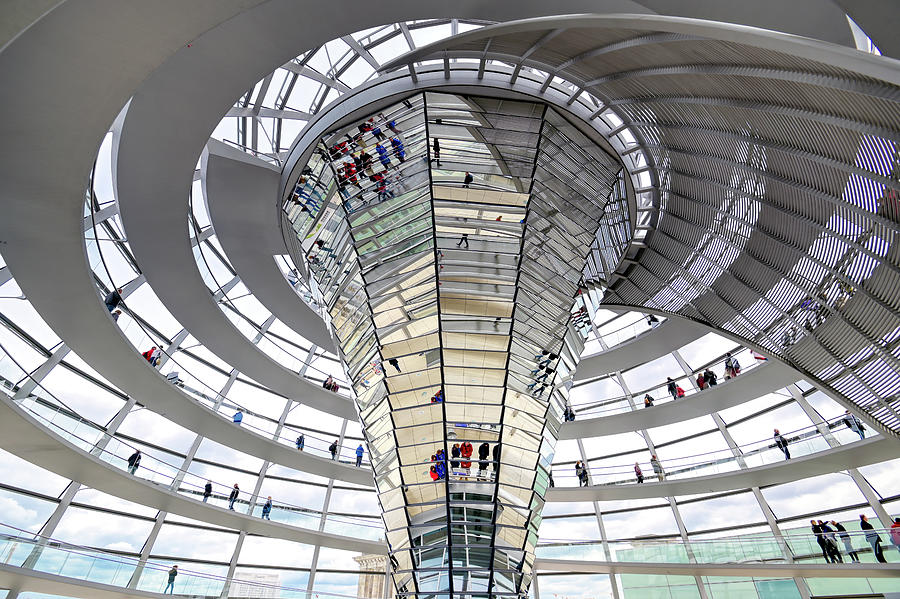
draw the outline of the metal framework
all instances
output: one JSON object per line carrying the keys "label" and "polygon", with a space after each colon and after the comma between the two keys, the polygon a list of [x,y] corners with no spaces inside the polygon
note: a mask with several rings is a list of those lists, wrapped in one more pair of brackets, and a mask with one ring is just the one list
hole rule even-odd
{"label": "metal framework", "polygon": [[900,138],[897,74],[878,61],[813,42],[795,44],[775,34],[721,28],[707,24],[651,18],[601,17],[584,19],[549,19],[490,27],[424,48],[385,66],[385,70],[415,68],[412,63],[438,58],[513,60],[547,73],[544,86],[559,76],[576,84],[570,101],[587,92],[602,100],[638,146],[646,147],[659,192],[661,216],[647,242],[616,279],[604,284],[606,303],[648,308],[682,315],[716,327],[784,359],[891,435],[900,432],[897,404],[900,385],[897,338],[900,327],[896,248],[900,245],[898,153],[895,144]]}
{"label": "metal framework", "polygon": [[[348,35],[300,54],[245,92],[226,116],[237,135],[227,140],[245,152],[271,164],[288,163],[286,151],[304,123],[364,83],[402,77],[418,85],[442,73],[449,83],[472,75],[470,95],[476,85],[518,87],[556,107],[568,104],[601,131],[626,163],[627,175],[617,181],[607,211],[610,236],[597,235],[592,242],[583,287],[593,296],[605,293],[606,305],[641,306],[643,311],[679,313],[722,329],[803,369],[808,377],[844,401],[849,399],[881,432],[897,432],[897,210],[887,201],[897,197],[897,68],[797,40],[760,40],[740,28],[730,28],[724,37],[675,21],[654,31],[644,23],[632,30],[632,37],[615,40],[608,28],[546,22],[546,28],[516,25],[509,35],[484,32],[486,37],[469,49],[453,45],[472,42],[472,35],[406,59],[400,71],[380,72],[386,47],[414,50],[422,31],[437,26],[455,37],[461,29],[490,23],[475,16],[498,18],[490,8],[459,6],[469,17],[400,22]],[[11,394],[21,399],[41,395],[47,408],[60,409],[40,387],[49,374],[67,373],[122,402],[107,425],[90,423],[102,436],[89,453],[104,453],[107,441],[140,443],[177,458],[171,489],[183,489],[185,471],[207,463],[197,452],[213,435],[201,427],[185,452],[154,445],[155,439],[132,437],[141,409],[151,406],[164,415],[173,401],[231,410],[248,402],[230,389],[236,383],[269,394],[268,380],[252,381],[215,356],[216,348],[197,344],[186,321],[168,334],[154,327],[156,315],[128,309],[123,328],[128,340],[121,342],[99,327],[89,331],[131,360],[130,344],[161,343],[163,374],[179,371],[198,389],[143,386],[139,376],[125,376],[110,384],[90,373],[75,354],[68,356],[70,342],[80,353],[77,328],[56,327],[49,298],[30,282],[22,255],[40,257],[39,247],[23,249],[31,230],[46,248],[46,237],[55,240],[46,267],[70,254],[82,262],[81,243],[87,246],[90,268],[83,273],[68,262],[53,284],[69,290],[65,272],[88,275],[90,301],[95,287],[107,292],[123,271],[96,263],[112,259],[132,275],[123,294],[152,293],[138,263],[152,259],[152,252],[134,257],[124,235],[117,201],[97,202],[91,194],[84,213],[44,201],[54,193],[36,192],[38,176],[22,187],[16,169],[26,173],[28,161],[43,165],[46,156],[58,190],[72,182],[66,167],[97,149],[67,143],[99,137],[146,72],[131,79],[131,62],[153,68],[159,59],[147,50],[137,62],[122,53],[126,89],[111,85],[112,113],[102,100],[84,105],[81,100],[108,86],[66,62],[78,53],[53,44],[67,38],[45,34],[47,25],[62,13],[68,26],[77,22],[77,2],[62,2],[1,49],[4,78],[10,74],[9,63],[31,67],[41,54],[14,53],[43,32],[42,46],[53,48],[48,80],[69,81],[65,76],[54,77],[52,67],[78,74],[90,91],[50,91],[19,77],[7,86],[8,118],[17,121],[4,129],[22,162],[10,159],[4,176],[3,256],[14,268],[0,267],[0,285],[7,291],[22,277],[22,291],[66,342],[44,348],[14,324],[21,313],[4,307],[2,333],[26,340],[21,353],[38,352],[34,370],[16,373],[22,380]],[[248,302],[238,273],[229,263],[207,220],[203,198],[195,196],[189,228],[192,249],[213,299],[251,344],[271,348],[290,363],[299,362],[300,375],[316,379],[317,385],[327,372],[314,370],[335,356],[286,332],[275,316],[242,311]],[[495,287],[516,289],[500,296],[511,307],[510,323],[526,310],[518,308],[522,268],[458,259],[456,265],[435,245],[428,265],[440,286],[433,288],[440,359],[439,388],[449,387],[457,348],[443,339],[452,335],[468,335],[441,300],[465,295],[488,297]],[[87,494],[78,481],[69,482],[59,498],[3,484],[13,496],[38,497],[52,507],[42,529],[50,535],[65,516],[79,509],[125,516]],[[137,567],[122,587],[151,589],[163,572],[144,571],[145,564],[171,557],[157,544],[164,524],[173,525],[167,512],[132,517],[152,524],[145,543],[133,554]],[[14,205],[25,197],[43,219],[67,221],[68,212],[77,212],[77,222],[84,216],[85,238],[73,247],[46,233]],[[507,156],[481,135],[472,140],[484,144],[485,153],[475,156],[460,151],[452,171],[474,158],[493,165],[481,173],[486,178],[512,177],[520,156]],[[285,396],[273,416],[245,410],[266,432],[266,444],[287,442],[293,451],[290,412],[297,404]],[[466,201],[433,193],[428,201],[432,236],[465,230],[451,207]],[[824,13],[835,17],[830,1],[819,14],[809,10],[816,2],[794,2],[798,8],[783,18],[785,32],[818,34]],[[231,530],[238,539],[230,559],[209,561],[222,571],[222,584],[214,592],[226,598],[243,569],[254,568],[241,553],[247,535]],[[302,461],[287,459],[285,451],[252,472],[251,507],[267,484],[286,473],[271,475],[270,467],[293,465],[287,477],[303,477]],[[503,553],[501,529],[519,504],[503,503],[503,478],[479,483],[493,488],[494,512],[490,548]],[[68,97],[74,112],[102,123],[92,128],[66,114],[67,107],[49,105],[32,111],[49,124],[49,135],[30,121],[30,110],[41,105],[40,98]],[[789,388],[799,404],[834,448],[832,423],[822,421],[798,387]],[[849,473],[882,522],[889,516],[880,499],[856,469]],[[177,16],[161,20],[182,23],[199,37],[221,26],[212,18],[195,20],[186,8],[184,21]],[[323,533],[332,522],[334,477],[322,484],[328,488],[315,529]],[[486,220],[472,229],[473,246],[476,237],[509,235],[505,221]],[[321,588],[319,547],[316,545],[304,584],[309,594]],[[117,7],[91,15],[109,33],[127,24],[115,18]],[[607,505],[594,502],[594,512],[607,556],[613,556],[604,526]],[[258,435],[248,425],[240,437],[244,457],[271,451],[243,438]],[[406,289],[392,289],[395,278],[378,287],[385,303],[403,301]],[[561,384],[573,370],[576,357],[564,354],[558,370]],[[88,168],[76,167],[75,184],[67,187],[77,201]],[[215,8],[196,4],[227,23],[232,14],[225,1]],[[443,508],[450,515],[454,507],[451,477],[445,478]],[[508,330],[506,371],[513,372],[515,329]],[[678,522],[678,536],[691,543],[674,499],[668,502]],[[434,163],[429,170],[429,189],[439,190],[442,176]],[[757,490],[753,490],[776,537],[780,530]],[[191,41],[166,38],[165,58]],[[84,423],[84,414],[60,410],[62,423]],[[77,320],[88,321],[91,307],[75,302]],[[468,550],[465,543],[448,543],[447,557]],[[581,459],[601,461],[578,439]],[[625,219],[630,197],[635,223],[630,233]],[[216,463],[224,472],[243,475],[234,464]],[[65,148],[63,162],[52,162],[54,147]],[[580,342],[570,329],[565,342],[575,349]],[[671,2],[673,11],[688,11],[691,3]],[[843,43],[832,27],[821,38]],[[440,408],[442,424],[447,424],[450,400]],[[39,142],[33,146],[16,136],[24,131]],[[339,440],[344,443],[348,420],[340,420]],[[442,130],[426,116],[425,132]],[[282,257],[286,278],[299,280]],[[58,587],[35,590],[68,592],[66,580]],[[390,335],[409,331],[391,322]],[[723,437],[730,438],[726,425],[715,422]],[[743,467],[741,449],[728,442]],[[94,64],[94,59],[72,58],[76,64]],[[504,384],[525,385],[512,374]],[[447,157],[455,152],[449,142],[443,147]],[[616,572],[615,567],[598,566],[596,571]],[[613,577],[612,592],[617,595],[621,586]],[[48,268],[32,269],[45,279]],[[569,42],[584,45],[573,54]],[[494,334],[490,317],[482,322]],[[705,587],[698,577],[697,590],[702,595]],[[444,183],[459,180],[459,170]],[[632,393],[619,377],[630,402]]]}
{"label": "metal framework", "polygon": [[428,92],[349,121],[324,135],[300,173],[284,215],[303,253],[292,258],[306,262],[314,280],[309,284],[327,306],[369,443],[385,523],[395,588],[401,597],[518,596],[530,587],[542,503],[566,396],[560,373],[575,365],[584,345],[580,331],[589,319],[584,308],[574,309],[585,261],[601,239],[605,253],[617,262],[624,252],[627,211],[619,185],[619,163],[555,111],[538,103]]}

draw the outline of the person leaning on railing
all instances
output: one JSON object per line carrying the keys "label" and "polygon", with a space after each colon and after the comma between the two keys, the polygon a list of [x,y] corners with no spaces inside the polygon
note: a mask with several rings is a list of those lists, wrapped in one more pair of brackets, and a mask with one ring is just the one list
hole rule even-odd
{"label": "person leaning on railing", "polygon": [[861,530],[865,531],[865,540],[871,544],[876,560],[880,563],[886,563],[881,546],[881,540],[873,525],[868,522],[868,517],[864,514],[860,514],[860,526]]}
{"label": "person leaning on railing", "polygon": [[168,593],[173,595],[174,587],[174,581],[178,574],[178,566],[174,564],[168,572],[168,581],[163,594]]}

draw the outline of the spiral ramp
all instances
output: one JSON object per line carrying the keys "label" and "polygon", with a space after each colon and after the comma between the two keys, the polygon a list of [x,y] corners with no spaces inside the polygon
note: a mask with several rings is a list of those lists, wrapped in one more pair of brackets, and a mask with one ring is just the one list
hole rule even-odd
{"label": "spiral ramp", "polygon": [[[389,596],[391,570],[375,490],[367,432],[360,427],[353,386],[303,259],[304,240],[291,240],[281,212],[311,147],[331,126],[364,116],[366,94],[403,96],[446,87],[451,93],[532,98],[589,123],[599,143],[620,158],[631,205],[630,241],[617,266],[585,271],[580,298],[591,326],[568,328],[566,343],[583,334],[584,353],[557,382],[576,418],[545,417],[559,440],[546,468],[557,484],[546,493],[531,592],[577,594],[570,581],[582,576],[612,598],[664,588],[706,598],[748,583],[759,597],[898,592],[896,554],[884,532],[888,564],[878,564],[864,539],[853,537],[862,564],[827,565],[806,534],[808,517],[847,520],[851,508],[888,527],[898,505],[889,472],[898,452],[896,351],[897,216],[873,203],[900,190],[895,144],[900,142],[900,66],[853,48],[883,27],[872,13],[897,16],[890,3],[798,2],[771,21],[766,11],[683,2],[566,2],[549,7],[526,1],[513,8],[468,1],[442,7],[402,1],[382,10],[378,20],[397,23],[363,35],[372,12],[324,5],[313,20],[295,2],[224,1],[123,6],[113,2],[67,0],[6,6],[0,60],[4,104],[0,291],[3,321],[2,448],[6,465],[53,481],[0,480],[12,520],[6,523],[0,581],[10,598],[37,592],[79,597],[157,596],[171,561],[183,564],[174,592],[206,596]],[[496,467],[476,476],[476,465],[448,475],[447,493],[488,491]],[[819,514],[784,499],[823,485],[834,490]],[[479,250],[478,264],[453,257],[456,278],[468,268],[510,268]],[[731,502],[751,514],[723,526],[716,510]],[[774,425],[788,437],[794,456],[784,461],[769,432]],[[235,512],[223,507],[232,479],[246,481]],[[118,322],[102,304],[107,291],[123,288]],[[739,357],[745,371],[723,382],[726,350]],[[105,515],[124,526],[101,535],[83,531]],[[698,390],[695,377],[708,367],[720,374],[718,386]],[[417,490],[429,486],[427,461],[404,485]],[[844,424],[845,407],[867,427],[864,440]],[[125,461],[136,447],[144,452],[143,466],[129,475]],[[667,375],[687,390],[685,398],[668,398]],[[140,355],[153,344],[163,351],[156,368]],[[666,479],[655,482],[649,454],[659,455]],[[215,502],[201,502],[202,481],[215,482]],[[640,67],[629,64],[628,50],[656,58]],[[295,144],[285,124],[310,122]],[[719,251],[719,270],[687,268],[708,260]],[[586,463],[588,486],[573,477],[575,461]],[[895,50],[889,37],[871,40],[886,56]],[[496,498],[508,511],[523,509],[510,495]],[[648,480],[637,485],[630,470],[639,461]],[[366,445],[363,467],[353,465],[355,445]],[[260,508],[273,495],[272,521],[260,518]],[[321,387],[330,374],[342,385],[338,394]],[[642,326],[650,312],[666,319],[657,327]],[[178,534],[199,539],[193,548],[172,541]],[[648,516],[657,528],[621,524]],[[289,101],[292,93],[311,97],[303,108]],[[590,550],[559,549],[572,541],[590,544]],[[293,439],[302,432],[308,445],[298,452]],[[239,133],[222,141],[222,122]],[[695,77],[674,91],[672,77]],[[779,121],[767,130],[753,114]],[[215,538],[227,552],[202,547]],[[86,399],[96,387],[104,401]]]}

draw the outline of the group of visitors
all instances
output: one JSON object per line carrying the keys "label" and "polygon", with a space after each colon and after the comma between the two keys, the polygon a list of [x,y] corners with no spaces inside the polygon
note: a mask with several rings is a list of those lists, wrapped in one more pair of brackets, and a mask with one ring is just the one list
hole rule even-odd
{"label": "group of visitors", "polygon": [[308,166],[304,167],[295,187],[291,199],[296,205],[300,206],[301,213],[306,213],[311,217],[316,216],[321,209],[327,190],[326,186],[321,182],[321,172],[318,176],[314,176],[312,169]]}
{"label": "group of visitors", "polygon": [[543,349],[540,354],[534,355],[535,363],[535,367],[531,372],[532,382],[525,386],[531,393],[532,397],[541,397],[546,390],[552,383],[555,377],[555,363],[559,356],[549,350]]}
{"label": "group of visitors", "polygon": [[580,460],[575,463],[575,474],[579,482],[579,486],[589,486],[589,476],[588,467]]}
{"label": "group of visitors", "polygon": [[592,322],[591,317],[585,306],[580,306],[572,315],[572,326],[584,335],[588,333]]}
{"label": "group of visitors", "polygon": [[699,372],[696,380],[698,388],[701,390],[717,385],[717,376],[710,368],[706,368],[703,372]]}
{"label": "group of visitors", "polygon": [[837,537],[839,537],[844,545],[848,556],[853,562],[860,562],[857,552],[853,549],[851,537],[844,526],[834,520],[830,521],[831,526],[827,523],[820,520],[811,520],[811,529],[827,563],[843,563],[842,555],[837,543]]}
{"label": "group of visitors", "polygon": [[[696,381],[697,388],[702,391],[710,387],[717,386],[717,375],[708,367],[697,374]],[[682,399],[686,394],[685,390],[671,377],[667,377],[667,390],[674,400]],[[739,365],[736,359],[731,358],[729,353],[726,362],[726,380],[738,375],[740,371]],[[652,405],[652,397],[650,404],[645,401],[645,407]],[[732,366],[730,370],[728,364],[730,358]]]}
{"label": "group of visitors", "polygon": [[158,347],[154,345],[149,349],[141,353],[142,357],[153,367],[155,368],[160,364],[161,351]]}
{"label": "group of visitors", "polygon": [[329,375],[323,383],[323,388],[330,391],[335,392],[339,391],[340,387],[333,377]]}
{"label": "group of visitors", "polygon": [[[697,388],[701,391],[717,385],[717,376],[711,368],[707,367],[701,372],[697,372],[696,382]],[[740,374],[740,365],[736,358],[733,358],[730,353],[727,353],[725,363],[725,379],[727,380],[735,377]],[[686,392],[672,377],[667,377],[667,391],[671,396],[674,401],[685,397]],[[649,393],[644,396],[644,407],[647,408],[654,406],[654,399]]]}
{"label": "group of visitors", "polygon": [[[454,443],[450,450],[450,459],[449,463],[451,471],[464,478],[471,476],[472,458],[476,450],[470,441],[465,440],[460,443]],[[478,471],[476,475],[478,479],[486,479],[488,464],[493,463],[493,470],[495,474],[499,471],[500,445],[495,443],[492,450],[490,443],[485,441],[478,446]],[[433,481],[441,480],[447,477],[448,472],[446,466],[447,461],[444,449],[440,447],[431,458],[429,473]]]}
{"label": "group of visitors", "polygon": [[[392,160],[396,159],[401,164],[406,162],[406,148],[400,130],[397,126],[396,120],[387,118],[381,113],[377,119],[373,117],[357,125],[358,133],[354,135],[347,134],[347,141],[338,141],[322,154],[332,162],[337,176],[338,188],[343,198],[349,202],[351,185],[359,189],[358,197],[364,206],[369,202],[361,195],[369,186],[362,182],[367,178],[373,185],[380,202],[394,197],[393,183],[399,181],[401,176],[392,179],[388,172],[394,166]],[[376,157],[383,170],[376,172]],[[393,135],[386,135],[385,130],[389,130]],[[375,156],[370,153],[371,148],[374,152]]]}
{"label": "group of visitors", "polygon": [[[853,563],[859,563],[860,561],[857,551],[853,547],[851,535],[842,524],[834,520],[827,522],[815,519],[810,521],[811,529],[827,563],[845,563],[836,539],[841,539],[846,554]],[[881,544],[882,540],[876,528],[868,521],[868,517],[864,514],[860,514],[860,528],[866,541],[871,545],[876,562],[887,563]],[[889,534],[892,545],[900,552],[900,518],[895,518],[891,525]]]}
{"label": "group of visitors", "polygon": [[[665,472],[659,460],[655,454],[652,454],[650,461],[651,467],[654,473],[660,482],[665,481]],[[635,462],[634,467],[634,471],[637,483],[640,484],[644,482],[644,476],[641,468],[638,462]]]}
{"label": "group of visitors", "polygon": [[[331,460],[337,461],[340,448],[339,440],[335,439],[328,448],[331,455]],[[355,451],[356,458],[355,463],[357,467],[361,467],[365,450],[362,443],[360,443]],[[303,449],[302,436],[297,439],[297,447],[301,450]]]}
{"label": "group of visitors", "polygon": [[[447,474],[446,467],[446,457],[443,448],[439,448],[431,457],[430,476],[433,481],[441,480],[445,479]],[[469,457],[472,455],[470,450]]]}
{"label": "group of visitors", "polygon": [[670,394],[674,400],[685,397],[685,390],[674,381],[671,377],[667,377],[667,390]]}

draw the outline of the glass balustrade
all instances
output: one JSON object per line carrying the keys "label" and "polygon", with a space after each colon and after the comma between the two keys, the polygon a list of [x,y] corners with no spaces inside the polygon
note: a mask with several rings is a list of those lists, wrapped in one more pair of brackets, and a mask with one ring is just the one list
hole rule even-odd
{"label": "glass balustrade", "polygon": [[[539,559],[579,560],[593,562],[659,564],[723,564],[788,563],[783,547],[790,547],[792,561],[802,563],[824,561],[813,534],[785,534],[780,540],[770,533],[755,534],[709,539],[679,539],[612,540],[605,544],[599,541],[577,542],[551,542],[539,544],[536,552]],[[141,563],[137,556],[84,547],[59,541],[0,523],[0,563],[33,571],[102,584],[127,587],[136,573],[140,572],[137,589],[160,593],[167,584],[169,570],[174,563],[149,560]],[[213,596],[220,594],[227,581],[225,577],[206,572],[195,571],[180,563],[174,590],[176,595]],[[231,585],[242,584],[262,596],[277,597],[304,597],[307,593],[305,589],[242,580],[238,577],[230,581]],[[853,529],[858,523],[845,521],[851,544],[865,564],[875,560],[862,532]],[[35,562],[26,564],[38,548],[41,553]],[[883,539],[890,533],[887,529],[876,529]],[[341,596],[319,591],[315,591],[316,596]]]}
{"label": "glass balustrade", "polygon": [[[297,430],[287,426],[282,434],[275,434],[276,424],[269,419],[260,417],[234,398],[235,393],[228,394],[224,397],[200,378],[192,374],[193,367],[188,364],[187,360],[192,359],[178,352],[168,352],[164,344],[156,338],[151,336],[138,318],[131,314],[124,300],[119,306],[123,313],[119,320],[121,331],[135,349],[139,351],[157,347],[160,352],[160,359],[156,368],[160,375],[193,397],[225,419],[230,420],[234,411],[241,410],[244,415],[242,426],[270,439],[289,446],[295,446],[297,435],[304,434],[306,441],[304,450],[320,457],[331,458],[329,448],[334,438],[319,437],[307,430]],[[354,456],[355,445],[341,446],[340,456]],[[92,267],[106,273],[102,260],[102,255],[98,254],[95,265],[92,261]],[[337,397],[349,398],[349,391],[344,384]],[[300,362],[295,362],[299,370],[305,365]],[[267,347],[275,345],[267,341],[263,345]],[[222,413],[227,407],[232,413]],[[284,359],[297,360],[292,356]],[[346,458],[347,463],[354,460]],[[126,314],[132,317],[125,318]]]}
{"label": "glass balustrade", "polygon": [[582,354],[582,358],[586,358],[601,352],[613,349],[617,346],[634,339],[656,328],[668,319],[657,315],[657,322],[650,324],[647,318],[643,317],[632,323],[609,331],[605,331],[603,326],[599,328],[599,340],[592,335],[588,340]]}
{"label": "glass balustrade", "polygon": [[[33,566],[27,569],[77,580],[122,587],[127,587],[135,574],[140,573],[136,586],[137,590],[160,593],[165,589],[169,577],[168,573],[173,564],[148,561],[141,563],[138,557],[101,551],[69,544],[40,536],[34,537],[27,531],[0,524],[0,563],[11,566],[23,567],[33,551],[40,548],[40,554]],[[174,594],[191,596],[212,597],[221,595],[227,581],[225,577],[192,570],[181,565],[174,583]],[[303,589],[280,587],[234,578],[230,582],[252,589],[259,596],[282,597],[305,597],[309,594]],[[316,591],[316,595],[332,596],[327,592]]]}
{"label": "glass balustrade", "polygon": [[[767,438],[740,446],[741,455],[736,456],[728,449],[689,456],[659,460],[666,480],[677,480],[742,470],[741,461],[746,469],[784,461],[783,452],[774,445],[772,438]],[[28,397],[18,400],[18,404],[46,424],[49,428],[85,451],[91,451],[105,434],[97,426],[82,419],[64,408],[64,404],[37,385]],[[828,442],[814,425],[783,434],[790,441],[789,450],[792,457],[811,455],[831,448]],[[594,485],[629,484],[636,482],[632,463],[606,466],[588,465],[590,483]],[[470,481],[493,480],[493,461],[485,461],[482,474],[476,458],[467,469],[462,461],[449,467],[450,479]],[[134,449],[117,439],[106,436],[107,448],[100,454],[101,458],[125,470],[127,459]],[[153,467],[143,463],[141,470],[143,477],[169,486],[180,472],[177,466],[160,462]],[[830,436],[841,446],[860,440],[858,435],[846,426],[840,415],[826,422]],[[554,481],[561,487],[579,485],[573,466],[571,471],[566,464],[553,467]],[[200,496],[205,480],[185,472],[180,492]],[[9,370],[15,367],[19,373],[12,373],[12,380],[20,381],[28,375],[16,366],[6,354],[6,360],[0,361]],[[304,514],[296,515],[294,507],[284,507],[285,516],[304,523],[309,520]],[[641,463],[646,482],[658,479],[650,463]],[[4,388],[11,397],[16,385],[7,378]],[[280,435],[279,441],[291,446],[294,441]],[[325,454],[326,450],[310,447],[311,451]],[[222,485],[225,497],[230,491],[230,486]],[[261,503],[252,509],[261,511]],[[330,523],[326,526],[338,526],[338,522]],[[314,443],[325,443],[313,438]]]}
{"label": "glass balustrade", "polygon": [[[104,432],[101,427],[84,419],[65,407],[64,403],[38,385],[25,397],[15,398],[17,386],[7,379],[2,387],[5,395],[52,433],[122,471],[128,471],[128,459],[138,448]],[[207,479],[168,463],[144,451],[136,476],[198,501],[202,500]],[[326,514],[325,531],[372,540],[383,539],[383,526],[380,518],[357,518],[332,514]],[[273,500],[270,520],[313,530],[318,530],[323,513],[278,500]],[[214,492],[207,501],[211,505],[227,509],[231,485],[211,480]],[[248,502],[249,494],[243,489],[234,509],[261,518],[265,498],[259,498],[252,505]],[[14,373],[14,380],[21,380],[28,376],[9,358],[8,367],[16,366],[18,373]]]}
{"label": "glass balustrade", "polygon": [[[191,373],[193,367],[175,351],[169,352],[166,348],[168,343],[158,335],[150,333],[137,314],[132,314],[126,298],[117,306],[123,313],[120,319],[122,332],[137,351],[142,352],[156,346],[161,351],[160,374],[189,382],[194,388],[201,389],[206,394],[217,396],[217,392]],[[306,352],[297,348],[288,348],[284,342],[267,333],[263,333],[259,343],[260,349],[278,363],[300,376],[300,371],[310,371],[317,374],[321,380],[333,375],[340,386],[337,396],[350,398],[349,386],[342,380],[339,367],[333,373],[323,371],[307,364]],[[95,223],[93,228],[87,230],[85,242],[91,267],[95,275],[109,288],[121,287],[130,283],[110,275],[105,259],[103,246],[90,237],[96,234],[101,223]],[[260,329],[245,318],[237,307],[230,303],[224,313],[251,342],[261,333]],[[194,249],[196,261],[202,278],[212,293],[223,290],[206,261],[199,243]],[[311,384],[320,385],[319,381],[304,376]],[[223,294],[224,301],[230,302],[228,295]],[[303,355],[296,355],[293,351],[302,351]],[[123,248],[127,249],[127,243],[122,242]]]}
{"label": "glass balustrade", "polygon": [[[659,405],[675,401],[667,388],[667,382],[663,382],[658,385],[635,393],[632,400],[626,396],[607,399],[599,402],[594,401],[590,402],[572,403],[571,406],[576,413],[577,418],[589,417],[594,418],[608,416],[643,409],[650,409]],[[740,376],[744,376],[748,372],[764,365],[767,361],[757,360],[750,364],[742,365],[739,376],[729,379],[720,376],[716,385],[700,390],[686,380],[683,375],[674,380],[686,391],[684,396],[678,400],[718,390],[723,392],[731,384],[740,380]],[[703,368],[725,373],[724,363],[724,358]],[[654,405],[649,408],[644,408],[644,395],[650,395],[653,399]],[[691,378],[696,378],[699,372],[693,372]]]}
{"label": "glass balustrade", "polygon": [[[736,471],[785,461],[785,454],[775,445],[772,436],[761,440],[739,446],[740,455],[735,456],[730,448],[689,456],[659,460],[665,480],[678,480]],[[815,425],[782,434],[789,442],[788,449],[792,458],[815,454],[832,448],[828,441]],[[591,485],[616,485],[637,483],[633,463],[627,464],[597,466],[588,464],[589,480]],[[830,434],[839,447],[862,439],[847,426],[842,415],[825,422]],[[572,466],[555,465],[553,470],[554,480],[557,486],[578,486],[578,479]],[[652,482],[659,479],[650,462],[639,462],[645,481]]]}
{"label": "glass balustrade", "polygon": [[[537,557],[544,559],[579,560],[601,562],[733,564],[752,563],[789,563],[784,553],[787,547],[793,562],[824,562],[821,549],[812,533],[804,530],[792,530],[783,532],[780,538],[769,532],[714,538],[688,539],[676,538],[656,539],[612,540],[605,544],[598,540],[580,542],[545,540],[538,545]],[[850,538],[850,545],[860,554],[861,562],[875,562],[870,543],[865,539],[865,532],[859,530],[859,522],[854,520],[841,522]],[[889,537],[889,529],[876,529],[881,537],[883,548]],[[888,554],[898,552],[885,549],[885,556],[891,561],[900,561],[900,556]],[[846,555],[846,549],[840,539],[838,545],[841,553]]]}

